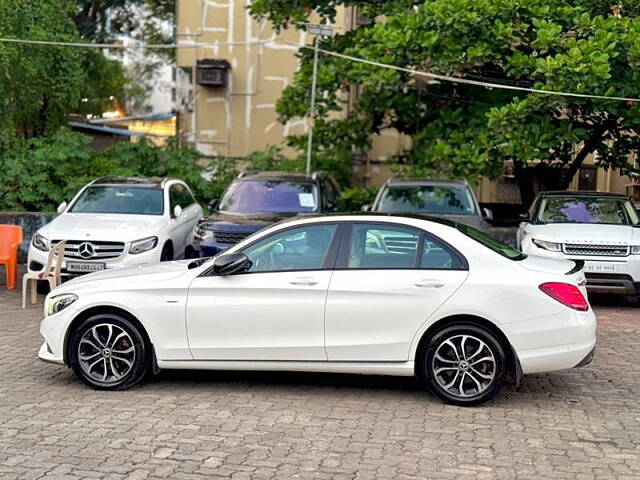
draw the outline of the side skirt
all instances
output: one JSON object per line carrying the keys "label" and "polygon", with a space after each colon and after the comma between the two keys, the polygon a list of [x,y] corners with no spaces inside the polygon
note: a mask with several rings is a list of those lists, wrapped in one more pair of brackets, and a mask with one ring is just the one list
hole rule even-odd
{"label": "side skirt", "polygon": [[403,376],[413,376],[415,372],[414,362],[372,362],[368,363],[362,362],[320,362],[258,361],[217,361],[195,360],[157,360],[159,369],[227,370],[258,371],[284,371],[307,372],[334,373]]}

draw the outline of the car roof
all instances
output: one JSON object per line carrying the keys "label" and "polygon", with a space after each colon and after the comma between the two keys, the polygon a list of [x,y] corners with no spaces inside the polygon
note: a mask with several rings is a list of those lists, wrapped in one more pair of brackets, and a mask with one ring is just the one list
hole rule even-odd
{"label": "car roof", "polygon": [[467,187],[469,182],[462,180],[438,180],[416,179],[390,179],[386,185],[389,186],[448,186]]}
{"label": "car roof", "polygon": [[329,175],[325,172],[315,172],[310,175],[300,172],[265,171],[252,171],[250,170],[242,172],[238,175],[237,180],[260,180],[291,181],[305,181],[312,182],[320,178]]}
{"label": "car roof", "polygon": [[344,212],[321,214],[304,214],[286,218],[275,223],[281,224],[308,219],[326,218],[329,220],[333,219],[344,222],[355,221],[359,221],[352,218],[347,218],[341,219],[336,217],[362,217],[362,221],[370,220],[375,221],[376,217],[383,218],[402,218],[422,220],[438,223],[449,227],[456,228],[463,223],[446,218],[428,215],[399,213],[395,212],[367,212],[358,211],[354,212]]}
{"label": "car roof", "polygon": [[607,197],[628,198],[626,194],[607,192],[585,191],[546,191],[538,193],[541,196],[590,196]]}
{"label": "car roof", "polygon": [[154,188],[161,188],[165,186],[168,181],[172,180],[172,179],[157,177],[132,177],[110,176],[99,178],[92,182],[92,185],[109,186],[136,186]]}

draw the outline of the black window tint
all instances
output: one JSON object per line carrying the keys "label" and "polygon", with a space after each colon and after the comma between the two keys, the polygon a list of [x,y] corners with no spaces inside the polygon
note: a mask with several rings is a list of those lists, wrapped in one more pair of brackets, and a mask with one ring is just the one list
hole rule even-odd
{"label": "black window tint", "polygon": [[511,247],[493,238],[486,233],[470,226],[462,224],[456,224],[456,228],[461,232],[467,236],[480,244],[510,260],[519,261],[526,258],[528,256]]}
{"label": "black window tint", "polygon": [[349,269],[402,269],[415,267],[419,236],[417,230],[391,225],[361,224],[354,224],[352,228],[347,265]]}
{"label": "black window tint", "polygon": [[338,226],[334,224],[323,224],[321,225],[310,225],[279,232],[269,236],[246,248],[244,252],[253,263],[248,272],[258,272],[304,270],[319,270],[323,268]]}
{"label": "black window tint", "polygon": [[460,269],[464,268],[464,264],[458,255],[440,241],[429,235],[425,235],[421,255],[420,268],[427,269]]}
{"label": "black window tint", "polygon": [[170,212],[172,216],[173,215],[174,209],[176,206],[180,205],[180,193],[178,189],[178,185],[174,185],[170,188],[169,193]]}

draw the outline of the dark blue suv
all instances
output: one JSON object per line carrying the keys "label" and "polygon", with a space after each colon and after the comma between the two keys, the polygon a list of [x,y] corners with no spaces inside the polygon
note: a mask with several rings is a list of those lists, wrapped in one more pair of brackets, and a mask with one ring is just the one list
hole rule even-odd
{"label": "dark blue suv", "polygon": [[193,245],[199,256],[205,257],[214,256],[261,229],[285,218],[298,215],[329,213],[339,211],[341,207],[341,198],[340,191],[334,179],[325,172],[316,172],[311,175],[293,173],[248,171],[240,174],[226,190],[219,202],[214,200],[210,205],[211,211],[210,215],[201,220],[193,231]]}

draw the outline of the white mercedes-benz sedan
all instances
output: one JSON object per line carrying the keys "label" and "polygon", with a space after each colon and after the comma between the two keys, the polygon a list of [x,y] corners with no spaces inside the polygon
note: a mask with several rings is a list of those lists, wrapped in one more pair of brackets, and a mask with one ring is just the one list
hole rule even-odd
{"label": "white mercedes-benz sedan", "polygon": [[140,382],[147,373],[168,369],[279,370],[417,376],[441,399],[458,405],[474,405],[492,398],[506,381],[517,381],[525,374],[572,368],[591,362],[596,340],[596,318],[587,300],[582,262],[526,256],[471,227],[444,220],[383,215],[350,215],[307,218],[280,223],[258,232],[215,258],[173,262],[94,273],[65,283],[47,296],[41,330],[45,340],[38,354],[42,360],[70,366],[82,381],[99,389],[122,389]]}

